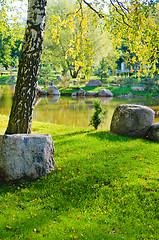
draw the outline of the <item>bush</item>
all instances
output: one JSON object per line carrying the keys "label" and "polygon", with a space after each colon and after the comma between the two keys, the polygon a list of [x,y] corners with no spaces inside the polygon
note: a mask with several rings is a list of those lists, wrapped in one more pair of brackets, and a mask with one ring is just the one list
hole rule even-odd
{"label": "bush", "polygon": [[102,121],[103,117],[102,116],[103,108],[101,104],[101,101],[97,100],[94,100],[93,103],[94,103],[93,106],[95,111],[93,115],[90,119],[89,125],[91,125],[97,130],[98,127]]}

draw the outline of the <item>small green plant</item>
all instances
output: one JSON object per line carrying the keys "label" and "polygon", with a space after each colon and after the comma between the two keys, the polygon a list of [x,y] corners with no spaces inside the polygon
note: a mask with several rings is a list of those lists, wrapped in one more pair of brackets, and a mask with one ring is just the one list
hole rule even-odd
{"label": "small green plant", "polygon": [[94,111],[95,109],[94,113],[90,119],[89,125],[91,125],[97,130],[98,127],[101,123],[103,119],[102,115],[103,109],[102,104],[101,106],[101,101],[99,100],[94,100],[93,103]]}

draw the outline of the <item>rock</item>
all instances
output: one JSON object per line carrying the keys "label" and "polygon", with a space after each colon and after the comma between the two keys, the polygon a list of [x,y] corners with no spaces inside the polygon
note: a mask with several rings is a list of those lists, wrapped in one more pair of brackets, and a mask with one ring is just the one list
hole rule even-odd
{"label": "rock", "polygon": [[11,76],[13,77],[9,77],[10,82],[11,81],[15,81],[16,80],[16,76]]}
{"label": "rock", "polygon": [[120,84],[114,83],[110,83],[110,86],[116,86],[120,87]]}
{"label": "rock", "polygon": [[138,95],[134,95],[134,98],[137,99],[146,99],[146,96]]}
{"label": "rock", "polygon": [[150,98],[155,99],[159,99],[159,95],[157,96],[153,96]]}
{"label": "rock", "polygon": [[159,122],[158,122],[154,124],[153,124],[150,129],[148,133],[148,139],[152,141],[159,142]]}
{"label": "rock", "polygon": [[49,86],[47,92],[48,95],[60,95],[60,93],[57,87],[55,86]]}
{"label": "rock", "polygon": [[78,93],[77,95],[77,92],[73,92],[71,96],[73,97],[77,97]]}
{"label": "rock", "polygon": [[98,97],[113,97],[113,94],[110,90],[106,89],[100,89],[98,93]]}
{"label": "rock", "polygon": [[47,92],[46,91],[41,89],[40,86],[37,86],[36,91],[37,95],[40,95],[38,96],[43,95],[47,95]]}
{"label": "rock", "polygon": [[90,81],[86,84],[87,88],[89,86],[97,86],[95,87],[99,86],[102,86],[102,84],[100,80],[88,80]]}
{"label": "rock", "polygon": [[82,95],[82,97],[86,95],[85,89],[84,91],[81,87],[78,92],[73,92],[71,96],[74,97],[81,97]]}
{"label": "rock", "polygon": [[129,94],[121,95],[115,96],[118,98],[129,99],[133,98],[133,94],[131,93],[127,93]]}
{"label": "rock", "polygon": [[97,96],[97,92],[89,91],[91,92],[86,92],[86,96],[91,97],[96,97]]}
{"label": "rock", "polygon": [[39,134],[15,134],[11,135],[0,135],[0,176],[5,182],[21,179],[34,180],[40,177],[45,175],[55,168],[55,163],[53,157],[54,147],[51,136],[48,134],[43,135]]}
{"label": "rock", "polygon": [[85,90],[83,90],[82,88],[80,89],[79,90],[77,93],[78,96],[85,96],[86,94]]}
{"label": "rock", "polygon": [[131,90],[134,91],[144,91],[145,90],[144,87],[131,87]]}
{"label": "rock", "polygon": [[148,107],[139,105],[127,104],[119,105],[115,110],[112,119],[110,129],[111,131],[120,135],[126,136],[137,137],[146,137],[150,128],[151,127],[154,120],[154,118],[155,114],[153,110]]}

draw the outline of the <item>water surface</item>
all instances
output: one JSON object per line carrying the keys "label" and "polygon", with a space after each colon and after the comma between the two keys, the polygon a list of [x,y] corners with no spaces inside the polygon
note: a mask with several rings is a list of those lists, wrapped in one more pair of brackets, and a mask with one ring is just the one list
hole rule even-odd
{"label": "water surface", "polygon": [[[33,115],[33,119],[37,121],[48,122],[60,124],[68,126],[88,127],[89,120],[93,113],[93,98],[80,98],[74,99],[71,97],[47,97],[43,98],[37,98],[36,102]],[[148,106],[155,111],[155,118],[154,122],[159,122],[159,100],[147,99],[130,99],[130,100],[114,98],[100,98],[104,107],[105,114],[104,115],[104,122],[101,126],[101,128],[105,128],[109,129],[113,113],[116,107],[121,104],[129,103],[134,104],[138,104]],[[14,86],[0,86],[0,114],[9,115],[11,107],[13,94],[14,94]]]}

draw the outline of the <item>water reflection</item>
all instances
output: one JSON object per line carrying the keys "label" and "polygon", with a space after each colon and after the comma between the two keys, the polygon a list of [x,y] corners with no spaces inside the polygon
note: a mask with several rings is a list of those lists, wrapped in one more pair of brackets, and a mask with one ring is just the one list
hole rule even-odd
{"label": "water reflection", "polygon": [[[44,96],[36,99],[34,108],[33,119],[38,121],[49,122],[70,126],[88,127],[89,120],[93,112],[93,98],[83,98],[61,97],[57,96],[49,97]],[[118,105],[127,103],[145,105],[151,107],[155,112],[155,122],[159,122],[159,100],[147,99],[130,99],[104,98],[100,98],[104,107],[105,112],[104,117],[104,122],[101,126],[101,128],[109,128],[111,120],[114,110]],[[14,94],[14,86],[7,87],[9,86],[0,86],[0,114],[9,115],[11,107],[13,94]]]}
{"label": "water reflection", "polygon": [[48,96],[47,99],[48,97],[48,102],[51,103],[56,103],[58,100],[60,96],[61,95],[57,95],[53,96]]}
{"label": "water reflection", "polygon": [[[34,112],[34,119],[38,121],[51,122],[64,125],[73,126],[88,127],[89,120],[94,111],[93,108],[93,98],[78,98],[64,97],[60,97],[56,103],[54,103],[54,99],[52,104],[46,96],[46,98],[41,100],[39,104],[35,107]],[[115,109],[119,104],[129,103],[138,104],[149,106],[156,112],[155,122],[159,121],[159,100],[150,100],[150,104],[149,105],[149,101],[144,100],[130,99],[132,100],[109,98],[101,98],[102,103],[104,107],[104,122],[101,126],[101,128],[109,128],[112,116]]]}

